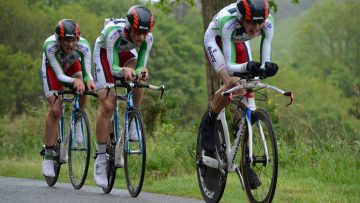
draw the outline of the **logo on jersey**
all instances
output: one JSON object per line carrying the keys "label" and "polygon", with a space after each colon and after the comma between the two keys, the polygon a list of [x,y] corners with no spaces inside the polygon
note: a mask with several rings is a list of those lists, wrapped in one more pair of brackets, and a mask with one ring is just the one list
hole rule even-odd
{"label": "logo on jersey", "polygon": [[225,28],[228,30],[233,30],[237,22],[238,21],[234,20]]}
{"label": "logo on jersey", "polygon": [[215,53],[217,50],[218,49],[214,49],[214,51],[212,49],[212,47],[208,47],[208,51],[211,61],[212,62],[216,62],[216,60],[213,54],[213,52]]}
{"label": "logo on jersey", "polygon": [[77,49],[83,52],[88,53],[89,52],[89,48],[85,46],[81,45],[83,44],[78,44],[77,47]]}

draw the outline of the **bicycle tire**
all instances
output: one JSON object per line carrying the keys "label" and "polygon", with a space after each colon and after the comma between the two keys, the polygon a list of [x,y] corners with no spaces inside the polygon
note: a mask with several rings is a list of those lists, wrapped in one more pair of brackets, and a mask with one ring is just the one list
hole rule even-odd
{"label": "bicycle tire", "polygon": [[80,110],[74,114],[75,118],[75,122],[81,122],[82,133],[83,139],[82,143],[78,143],[74,142],[76,138],[72,136],[71,129],[70,132],[70,136],[68,148],[68,158],[69,174],[71,183],[74,188],[80,190],[83,185],[86,179],[89,165],[91,148],[91,142],[90,127],[87,115],[85,111]]}
{"label": "bicycle tire", "polygon": [[[108,158],[107,164],[107,168],[108,184],[106,187],[102,187],[103,192],[106,194],[110,193],[113,188],[116,176],[116,169],[117,169],[115,165],[115,152],[116,142],[116,138],[114,135],[115,130],[114,128],[112,132],[110,132],[110,140],[108,144],[107,145],[106,153]],[[114,123],[112,120],[112,127],[115,128]]]}
{"label": "bicycle tire", "polygon": [[124,153],[124,168],[125,176],[127,187],[129,193],[132,197],[136,197],[140,194],[143,184],[145,172],[146,158],[146,144],[144,124],[141,113],[138,108],[134,107],[129,110],[128,125],[128,129],[130,129],[130,124],[134,118],[138,128],[137,132],[139,140],[135,142],[131,142],[125,138]]}
{"label": "bicycle tire", "polygon": [[56,156],[55,156],[53,161],[54,163],[55,176],[53,177],[44,176],[46,183],[51,187],[55,185],[58,179],[61,166],[60,157],[60,145],[61,141],[59,140],[58,139],[55,143],[54,148],[55,153],[56,151]]}
{"label": "bicycle tire", "polygon": [[[249,201],[253,203],[264,203],[271,202],[274,196],[276,188],[278,168],[278,156],[276,139],[275,134],[271,120],[267,112],[261,109],[257,109],[251,113],[251,120],[252,126],[247,126],[245,133],[245,136],[242,142],[242,157],[241,166],[242,168],[245,188]],[[261,182],[261,185],[255,189],[251,189],[250,182],[249,170],[243,170],[248,168],[249,166],[256,174]],[[250,163],[248,144],[248,128],[251,127],[253,131],[253,159],[256,160],[254,163]],[[263,130],[266,143],[269,157],[269,161],[267,163],[259,133],[260,125]]]}
{"label": "bicycle tire", "polygon": [[[227,175],[227,163],[225,142],[224,133],[223,127],[221,121],[218,120],[215,125],[214,132],[217,132],[215,138],[215,144],[220,157],[225,164],[226,167],[224,168],[225,174],[222,174],[219,169],[212,168],[207,166],[202,163],[202,153],[203,149],[201,145],[201,132],[199,126],[198,135],[196,149],[196,162],[197,178],[200,190],[202,195],[205,202],[212,203],[219,202],[222,197],[226,185]],[[201,118],[204,119],[206,114]]]}

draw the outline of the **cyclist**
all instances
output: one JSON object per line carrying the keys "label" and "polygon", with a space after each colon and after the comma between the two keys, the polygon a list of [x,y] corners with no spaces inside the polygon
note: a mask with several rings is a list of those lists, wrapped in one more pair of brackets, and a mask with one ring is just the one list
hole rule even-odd
{"label": "cyclist", "polygon": [[[94,164],[94,178],[97,185],[103,187],[108,186],[108,180],[106,170],[107,165],[106,152],[106,147],[109,134],[109,127],[116,103],[115,92],[114,88],[109,91],[102,88],[107,84],[115,84],[115,79],[122,78],[126,80],[135,80],[135,75],[139,75],[139,82],[145,81],[149,78],[149,73],[146,67],[153,41],[153,36],[151,32],[154,25],[154,16],[145,6],[137,5],[132,7],[128,10],[126,19],[105,19],[104,27],[100,35],[96,41],[94,51],[94,75],[96,86],[99,95],[100,105],[96,122],[97,153],[97,157]],[[143,89],[136,89],[134,92],[134,105],[139,107],[143,94]],[[137,136],[133,134],[135,126],[132,124],[130,128],[130,140],[137,140]],[[120,155],[120,165],[123,165],[123,159]]]}
{"label": "cyclist", "polygon": [[[201,142],[205,155],[215,158],[214,129],[215,122],[218,115],[230,102],[229,98],[221,95],[221,93],[242,82],[239,77],[232,76],[235,72],[248,73],[254,76],[258,76],[262,75],[271,76],[275,75],[278,69],[277,64],[270,62],[271,43],[274,31],[274,22],[273,18],[269,13],[268,0],[238,0],[237,2],[229,5],[224,8],[216,14],[206,30],[204,38],[204,46],[208,60],[213,68],[224,82],[220,89],[214,95],[213,101],[200,126],[201,138]],[[261,35],[262,38],[261,43],[261,63],[252,60],[249,40]],[[255,188],[261,184],[255,173],[249,168],[253,181],[251,181],[252,188]],[[244,89],[238,93],[244,94]]]}
{"label": "cyclist", "polygon": [[[78,25],[74,20],[68,19],[63,19],[58,22],[55,29],[55,33],[46,39],[43,46],[42,75],[44,92],[48,102],[49,107],[49,111],[46,119],[46,123],[44,139],[45,145],[45,154],[42,166],[42,172],[44,176],[52,177],[55,176],[53,161],[53,154],[54,144],[57,138],[56,136],[59,131],[59,121],[62,111],[61,98],[59,98],[54,102],[55,98],[53,95],[55,91],[59,91],[63,89],[63,85],[74,88],[76,90],[81,93],[85,91],[85,87],[89,90],[94,90],[96,87],[91,74],[91,50],[88,41],[80,36],[80,30]],[[85,106],[86,100],[86,96],[80,96],[80,104],[82,108]],[[76,136],[76,142],[81,144],[82,140],[81,133],[80,136]],[[80,123],[76,123],[76,128],[81,128]]]}

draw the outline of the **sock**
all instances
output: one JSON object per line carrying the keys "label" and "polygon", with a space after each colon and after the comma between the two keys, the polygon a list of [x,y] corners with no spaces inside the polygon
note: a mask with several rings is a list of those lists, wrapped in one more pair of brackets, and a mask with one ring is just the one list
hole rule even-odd
{"label": "sock", "polygon": [[55,159],[54,158],[53,156],[54,156],[53,154],[54,146],[45,146],[45,150],[44,159],[51,160]]}
{"label": "sock", "polygon": [[97,148],[98,154],[105,154],[106,152],[107,143],[98,142],[97,144]]}

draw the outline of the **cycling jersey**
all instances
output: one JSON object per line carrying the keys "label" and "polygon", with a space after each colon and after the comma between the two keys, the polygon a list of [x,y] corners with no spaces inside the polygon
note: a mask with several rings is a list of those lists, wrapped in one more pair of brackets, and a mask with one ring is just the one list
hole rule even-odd
{"label": "cycling jersey", "polygon": [[[239,43],[245,42],[249,58],[252,61],[249,41],[250,39],[245,30],[242,26],[239,20],[239,15],[236,8],[236,2],[222,9],[213,19],[210,23],[205,33],[204,42],[205,50],[212,65],[215,71],[219,72],[222,66],[226,66],[225,67],[231,76],[234,72],[246,72],[245,65],[236,63],[236,44]],[[262,36],[260,48],[261,48],[260,59],[262,64],[270,61],[271,47],[271,42],[273,37],[274,27],[274,22],[273,17],[269,15],[259,32],[256,36]],[[221,36],[221,50],[216,42],[216,37]]]}
{"label": "cycling jersey", "polygon": [[105,82],[99,79],[103,75],[98,72],[107,72],[103,70],[105,68],[101,60],[101,50],[105,49],[107,58],[107,62],[110,67],[111,75],[117,77],[121,77],[120,64],[122,65],[120,56],[122,52],[131,52],[137,60],[136,69],[136,73],[139,74],[142,68],[146,67],[153,41],[153,37],[151,33],[148,33],[144,41],[139,48],[138,55],[136,52],[135,48],[138,48],[129,38],[128,34],[126,30],[126,19],[116,19],[107,23],[103,29],[99,37],[97,38],[94,49],[94,62],[95,74],[98,76],[95,76],[95,80],[96,84]]}
{"label": "cycling jersey", "polygon": [[80,61],[81,65],[82,74],[84,83],[87,84],[87,80],[93,80],[91,73],[91,49],[89,44],[87,40],[81,37],[80,36],[79,41],[74,49],[73,53],[68,55],[63,52],[60,47],[60,42],[56,39],[55,35],[51,35],[53,36],[48,37],[44,43],[43,48],[43,66],[46,66],[48,63],[53,70],[58,80],[62,83],[66,85],[71,85],[75,78],[66,75],[67,69],[73,65],[76,61]]}

